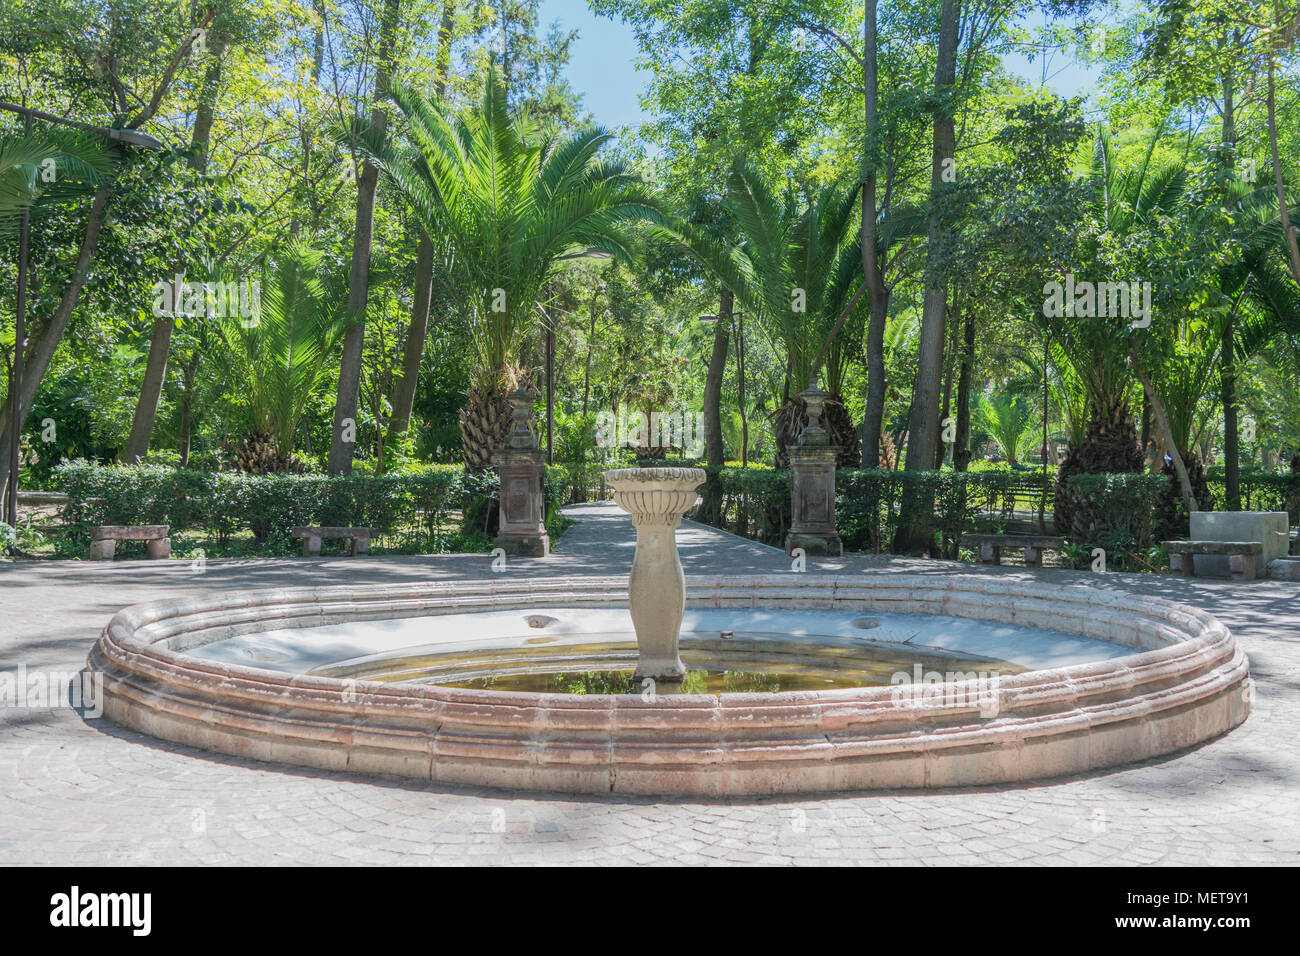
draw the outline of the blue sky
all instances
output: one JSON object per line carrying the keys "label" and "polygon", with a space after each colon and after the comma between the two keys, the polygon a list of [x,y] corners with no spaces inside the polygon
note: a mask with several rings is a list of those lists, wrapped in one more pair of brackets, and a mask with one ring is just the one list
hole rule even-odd
{"label": "blue sky", "polygon": [[[648,78],[647,74],[636,71],[634,64],[638,51],[630,28],[623,23],[596,16],[584,0],[544,0],[541,6],[540,23],[544,31],[557,18],[564,28],[577,28],[582,33],[572,48],[572,58],[566,72],[570,83],[584,96],[584,105],[601,125],[612,128],[640,123],[647,118],[637,100]],[[1047,86],[1066,96],[1091,90],[1097,72],[1059,56],[1050,67]],[[1008,56],[1003,58],[1007,69],[1035,83],[1041,78],[1041,63],[1030,64],[1021,56]],[[1033,25],[1042,18],[1034,17],[1027,20]]]}

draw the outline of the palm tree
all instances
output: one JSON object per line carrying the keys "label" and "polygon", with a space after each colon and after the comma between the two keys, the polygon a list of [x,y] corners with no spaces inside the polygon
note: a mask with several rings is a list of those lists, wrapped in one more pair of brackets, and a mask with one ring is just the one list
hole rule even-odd
{"label": "palm tree", "polygon": [[[729,175],[723,209],[742,239],[738,246],[725,247],[681,220],[662,231],[692,252],[747,309],[759,317],[761,326],[786,358],[785,402],[776,413],[777,466],[782,468],[802,426],[803,404],[797,394],[814,383],[819,359],[825,360],[826,386],[832,397],[824,422],[833,443],[840,447],[839,466],[856,468],[861,462],[861,447],[841,395],[844,373],[852,350],[844,346],[859,333],[867,312],[865,304],[859,307],[861,276],[859,237],[852,230],[859,184],[825,187],[804,204],[797,204],[791,192],[780,202],[768,188],[759,172],[742,159],[737,161]],[[829,342],[832,330],[847,311],[846,331]]]}
{"label": "palm tree", "polygon": [[521,346],[535,326],[548,282],[563,268],[563,261],[595,253],[631,262],[626,224],[640,220],[661,220],[657,205],[622,164],[603,162],[597,154],[612,137],[599,127],[564,137],[542,132],[526,115],[512,116],[501,84],[491,72],[479,107],[456,119],[444,107],[405,87],[393,85],[389,97],[405,119],[411,149],[361,139],[360,150],[378,163],[412,207],[428,237],[444,237],[446,254],[442,269],[475,348],[475,365],[460,422],[467,471],[486,471],[511,424],[506,397],[525,375],[518,362]]}
{"label": "palm tree", "polygon": [[982,397],[975,408],[975,424],[984,430],[999,448],[1009,465],[1014,466],[1019,463],[1026,445],[1031,444],[1037,432],[1039,422],[1033,402],[1024,396],[1005,391],[991,397]]}
{"label": "palm tree", "polygon": [[298,470],[301,466],[293,457],[296,432],[307,401],[324,376],[326,361],[348,327],[361,317],[348,315],[340,289],[329,288],[320,275],[322,255],[300,240],[288,247],[274,264],[263,263],[258,310],[251,318],[226,309],[219,324],[245,378],[250,402],[250,430],[235,447],[241,470],[267,472]]}
{"label": "palm tree", "polygon": [[[1076,502],[1067,478],[1078,473],[1141,473],[1145,464],[1129,406],[1133,380],[1125,331],[1127,317],[1082,315],[1069,306],[1060,315],[1044,314],[1043,322],[1088,395],[1089,418],[1082,443],[1072,447],[1058,469],[1054,511],[1058,531],[1072,533]],[[1182,163],[1169,163],[1152,169],[1153,156],[1163,131],[1157,128],[1139,165],[1118,170],[1109,137],[1104,128],[1098,130],[1089,177],[1100,236],[1128,246],[1138,245],[1141,231],[1154,227],[1156,220],[1179,204],[1184,191],[1186,174]]]}
{"label": "palm tree", "polygon": [[88,195],[111,176],[115,168],[112,151],[98,137],[76,130],[55,128],[46,130],[0,135],[0,228],[7,232],[15,230],[20,212],[38,205],[42,207]]}

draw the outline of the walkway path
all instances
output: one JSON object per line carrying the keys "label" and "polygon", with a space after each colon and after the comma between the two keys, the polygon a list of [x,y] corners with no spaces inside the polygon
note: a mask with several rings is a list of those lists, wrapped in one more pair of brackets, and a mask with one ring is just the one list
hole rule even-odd
{"label": "walkway path", "polygon": [[[1251,659],[1259,696],[1252,716],[1241,728],[1194,751],[1093,776],[1015,787],[720,801],[508,793],[311,771],[252,762],[170,745],[70,711],[0,709],[0,863],[276,864],[475,862],[544,863],[767,862],[1141,864],[1298,864],[1300,856],[1300,584],[1269,581],[1245,585],[1203,579],[998,568],[915,559],[857,556],[809,563],[808,571],[851,572],[881,568],[925,573],[1030,575],[1161,595],[1206,608],[1230,625]],[[200,573],[182,561],[55,562],[0,564],[0,675],[36,669],[77,671],[104,622],[121,606],[162,597],[248,588],[483,578],[491,574],[489,557],[468,556],[209,561]],[[630,569],[634,536],[628,519],[607,503],[569,508],[578,521],[549,559],[511,559],[509,574],[622,574]],[[776,572],[790,568],[782,552],[689,522],[678,534],[686,573]]]}

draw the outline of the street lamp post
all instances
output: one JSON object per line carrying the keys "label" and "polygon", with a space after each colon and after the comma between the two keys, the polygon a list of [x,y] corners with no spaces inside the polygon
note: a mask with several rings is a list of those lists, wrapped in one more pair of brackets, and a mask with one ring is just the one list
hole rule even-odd
{"label": "street lamp post", "polygon": [[[16,527],[19,474],[19,446],[23,415],[21,396],[25,339],[25,321],[29,239],[29,207],[24,207],[20,215],[18,272],[15,307],[15,340],[13,361],[10,378],[11,438],[5,513],[7,523]],[[30,134],[33,118],[88,131],[118,143],[153,150],[162,150],[166,147],[155,138],[137,130],[100,127],[61,117],[25,106],[0,101],[0,109],[23,115],[25,133]]]}
{"label": "street lamp post", "polygon": [[[745,361],[743,311],[735,311],[731,313],[736,322],[738,389],[739,406],[742,426],[742,466],[747,468],[748,441],[747,418],[745,406]],[[720,316],[713,314],[700,315],[700,321],[707,325],[711,325],[717,321]]]}

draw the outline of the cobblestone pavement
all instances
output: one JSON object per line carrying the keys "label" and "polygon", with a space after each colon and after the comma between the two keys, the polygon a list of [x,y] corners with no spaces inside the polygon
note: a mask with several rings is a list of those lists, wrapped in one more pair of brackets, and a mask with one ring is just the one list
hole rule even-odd
{"label": "cobblestone pavement", "polygon": [[[511,793],[317,772],[220,756],[161,742],[69,710],[0,710],[0,863],[96,864],[717,863],[1038,864],[1295,864],[1300,861],[1300,585],[1273,581],[1245,584],[1199,579],[1000,568],[913,559],[856,556],[809,562],[808,571],[845,572],[882,568],[939,574],[1031,575],[1166,596],[1205,608],[1229,624],[1251,659],[1258,690],[1254,713],[1241,728],[1190,752],[1094,775],[1026,786],[720,801]],[[490,558],[470,556],[209,561],[202,574],[180,561],[55,562],[0,564],[0,672],[79,669],[104,622],[121,606],[161,597],[261,587],[488,577]],[[550,559],[513,559],[507,574],[617,574],[630,569],[634,538],[630,522],[609,504],[572,507],[579,520]],[[790,561],[778,551],[688,522],[678,534],[686,573],[788,571]]]}

